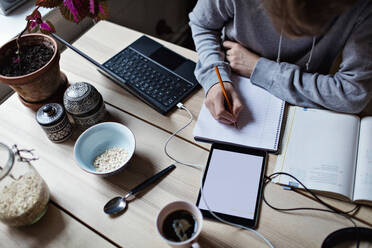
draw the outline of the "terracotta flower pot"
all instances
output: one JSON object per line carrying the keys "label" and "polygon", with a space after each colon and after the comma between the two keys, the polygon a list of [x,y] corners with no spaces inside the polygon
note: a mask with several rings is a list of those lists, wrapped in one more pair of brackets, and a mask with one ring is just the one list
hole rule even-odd
{"label": "terracotta flower pot", "polygon": [[[15,90],[23,101],[21,102],[27,102],[28,104],[44,102],[50,98],[55,98],[54,94],[58,92],[62,85],[66,85],[66,78],[61,74],[59,64],[60,55],[56,41],[52,37],[42,34],[29,34],[21,36],[20,45],[22,46],[26,45],[30,46],[42,43],[46,46],[53,49],[54,52],[51,60],[42,67],[31,73],[21,76],[8,77],[0,74],[0,82],[7,84],[14,90]],[[0,47],[0,66],[7,57],[14,53],[17,47],[15,39]]]}

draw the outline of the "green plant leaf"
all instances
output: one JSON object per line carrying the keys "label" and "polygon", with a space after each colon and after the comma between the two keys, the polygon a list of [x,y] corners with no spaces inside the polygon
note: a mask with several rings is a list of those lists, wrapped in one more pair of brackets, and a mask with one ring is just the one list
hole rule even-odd
{"label": "green plant leaf", "polygon": [[38,23],[35,21],[29,21],[27,24],[27,29],[29,33],[34,33],[38,31],[39,29],[39,23]]}
{"label": "green plant leaf", "polygon": [[35,5],[38,6],[48,8],[54,8],[61,4],[62,2],[63,4],[63,0],[36,0],[36,1]]}
{"label": "green plant leaf", "polygon": [[39,26],[38,24],[35,28],[28,32],[31,33],[35,33],[39,31]]}
{"label": "green plant leaf", "polygon": [[89,1],[87,0],[72,0],[79,15],[81,20],[83,20],[89,13]]}
{"label": "green plant leaf", "polygon": [[59,8],[61,13],[64,18],[68,20],[73,22],[78,23],[82,20],[81,19],[78,13],[75,14],[75,15],[70,11],[68,7],[63,4],[65,3],[63,3],[59,5]]}
{"label": "green plant leaf", "polygon": [[106,1],[102,0],[91,0],[94,1],[94,8],[91,6],[89,6],[89,10],[90,10],[88,14],[89,17],[97,21],[100,20],[106,19],[108,16],[108,6]]}
{"label": "green plant leaf", "polygon": [[36,20],[41,19],[41,14],[38,10],[37,7],[31,14],[26,17],[26,20],[29,21],[33,20],[34,21],[38,21]]}
{"label": "green plant leaf", "polygon": [[49,34],[48,35],[55,32],[55,29],[53,25],[50,21],[46,21],[40,24],[40,31],[45,34]]}
{"label": "green plant leaf", "polygon": [[100,1],[98,4],[98,14],[97,16],[99,20],[103,20],[107,18],[108,16],[108,6],[106,1]]}

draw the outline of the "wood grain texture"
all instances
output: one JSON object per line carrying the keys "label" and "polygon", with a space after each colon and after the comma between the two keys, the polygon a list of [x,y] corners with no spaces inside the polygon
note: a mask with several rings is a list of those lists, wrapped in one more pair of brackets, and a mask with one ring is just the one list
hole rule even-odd
{"label": "wood grain texture", "polygon": [[91,247],[110,248],[117,247],[106,240],[56,207],[51,203],[49,203],[48,209],[45,215],[35,224],[28,226],[15,228],[6,226],[0,223],[0,247],[5,248],[40,248],[38,247],[49,248],[82,247]]}
{"label": "wood grain texture", "polygon": [[[65,72],[71,83],[85,81],[93,84],[103,96],[109,115],[109,120],[123,123],[133,131],[137,144],[134,157],[127,168],[117,175],[105,178],[88,174],[79,168],[73,158],[73,146],[80,132],[75,130],[72,138],[65,143],[55,144],[49,141],[40,126],[36,123],[34,114],[20,104],[16,96],[12,96],[0,108],[0,135],[2,142],[9,144],[17,143],[22,147],[36,149],[41,159],[33,163],[49,186],[54,202],[80,220],[115,243],[127,248],[132,247],[166,247],[165,243],[157,234],[155,227],[156,216],[162,207],[171,201],[180,200],[195,202],[198,194],[202,172],[196,169],[180,165],[164,179],[140,197],[129,203],[127,211],[114,219],[102,213],[104,204],[114,196],[123,195],[140,182],[173,163],[163,152],[163,146],[170,133],[182,126],[189,117],[182,111],[175,111],[166,116],[161,115],[97,72],[95,67],[70,50],[66,50],[61,57],[61,69]],[[318,247],[327,234],[337,229],[352,225],[345,218],[332,214],[317,212],[279,213],[262,204],[258,230],[277,247]],[[106,22],[100,22],[73,44],[100,62],[103,62],[139,37],[140,33]],[[203,247],[268,247],[262,241],[250,232],[213,221],[205,220],[200,240]],[[202,165],[207,161],[209,145],[194,142],[192,134],[194,122],[169,144],[169,152],[179,160]],[[279,207],[320,207],[305,197],[283,189],[277,185],[270,185],[266,190],[266,195],[270,202]],[[196,117],[203,101],[204,93],[200,90],[184,103]],[[196,53],[162,41],[165,45],[191,59],[196,60]],[[362,208],[357,217],[372,221],[372,209]],[[326,200],[343,209],[351,209],[352,205],[334,200]],[[275,163],[276,155],[270,155],[267,173],[271,172]]]}

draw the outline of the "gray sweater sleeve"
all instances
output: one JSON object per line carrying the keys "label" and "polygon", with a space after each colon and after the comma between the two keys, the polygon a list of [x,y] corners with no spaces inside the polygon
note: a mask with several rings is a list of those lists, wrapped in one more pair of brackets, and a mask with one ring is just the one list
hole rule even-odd
{"label": "gray sweater sleeve", "polygon": [[[207,93],[210,87],[219,82],[213,66],[217,66],[221,75],[222,81],[231,82],[230,75],[231,71],[227,62],[225,62],[225,55],[221,47],[222,42],[221,38],[223,26],[228,19],[232,18],[233,12],[231,8],[234,3],[224,0],[198,0],[195,10],[189,14],[190,22],[189,24],[192,30],[193,37],[198,55],[198,61],[196,66],[195,73],[197,79]],[[206,8],[209,11],[201,11]],[[194,12],[197,11],[197,16]]]}
{"label": "gray sweater sleeve", "polygon": [[[342,53],[342,62],[337,73],[330,75],[306,72],[297,65],[283,62],[279,64],[263,57],[259,60],[251,76],[252,83],[267,90],[272,94],[292,104],[306,107],[325,108],[341,112],[358,113],[363,109],[372,97],[372,14],[367,13],[360,17],[359,21],[353,29],[353,32],[347,41]],[[236,8],[234,0],[198,0],[196,7],[190,14],[190,25],[198,54],[198,60],[195,75],[207,94],[210,87],[218,82],[213,66],[218,65],[223,81],[230,81],[230,67],[225,61],[225,55],[221,48],[221,31],[224,25],[233,19]]]}
{"label": "gray sweater sleeve", "polygon": [[251,76],[252,83],[265,89],[274,95],[290,103],[305,107],[325,108],[340,112],[353,113],[360,113],[372,97],[372,17],[370,16],[359,22],[353,33],[349,38],[342,52],[342,61],[337,72],[333,75],[324,75],[316,73],[308,73],[302,71],[298,65],[286,63],[278,63],[264,58],[260,58]]}

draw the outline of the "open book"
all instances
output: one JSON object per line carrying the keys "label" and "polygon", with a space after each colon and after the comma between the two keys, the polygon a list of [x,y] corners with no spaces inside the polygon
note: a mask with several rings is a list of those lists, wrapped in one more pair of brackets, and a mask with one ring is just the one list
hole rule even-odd
{"label": "open book", "polygon": [[196,124],[193,133],[195,140],[200,141],[220,143],[231,144],[261,149],[271,151],[277,151],[279,142],[280,133],[282,122],[285,102],[272,95],[263,89],[252,84],[248,78],[233,75],[234,85],[240,96],[244,106],[244,108],[239,116],[238,125],[238,129],[231,125],[226,125],[215,120],[203,103],[202,107]]}
{"label": "open book", "polygon": [[[277,160],[275,168],[275,172],[286,172],[298,178],[307,187],[314,190],[322,191],[330,196],[347,199],[361,203],[367,203],[372,204],[372,117],[365,117],[361,119],[357,116],[353,115],[337,113],[327,110],[311,109],[291,106],[289,109],[287,122],[284,135],[282,142],[282,151]],[[277,183],[296,186],[296,182],[292,179],[286,176],[279,176],[275,179]]]}

